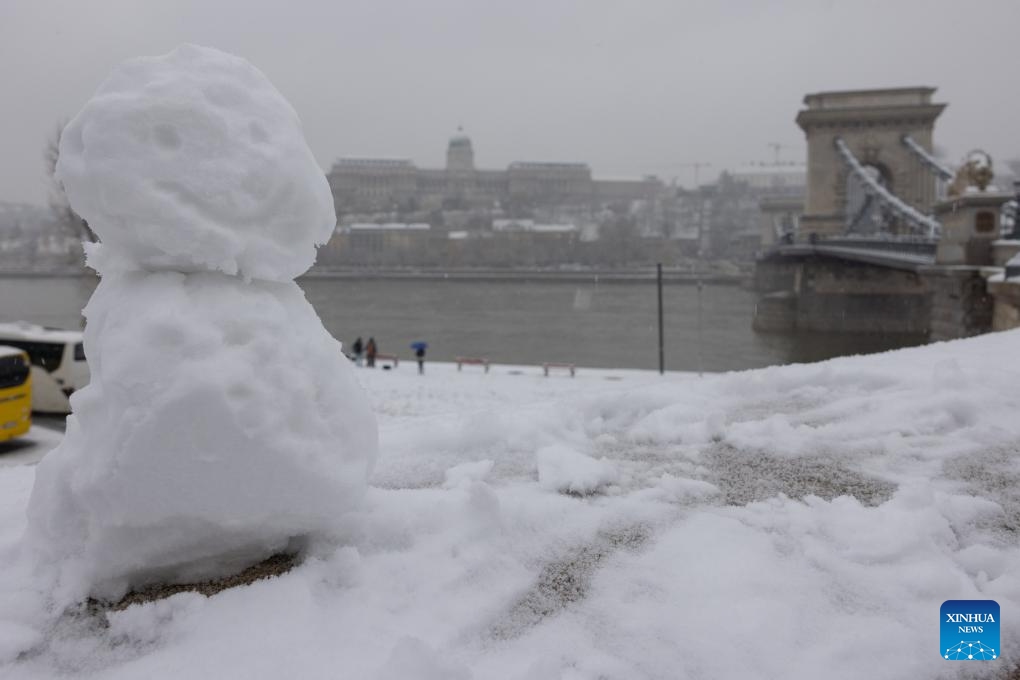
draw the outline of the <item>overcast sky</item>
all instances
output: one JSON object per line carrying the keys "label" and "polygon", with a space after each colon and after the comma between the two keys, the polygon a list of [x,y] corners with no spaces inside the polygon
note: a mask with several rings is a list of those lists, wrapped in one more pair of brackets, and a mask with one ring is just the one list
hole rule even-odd
{"label": "overcast sky", "polygon": [[246,57],[260,68],[299,111],[310,146],[324,169],[338,156],[405,157],[425,167],[442,165],[447,139],[461,123],[472,138],[478,167],[502,168],[514,160],[590,162],[596,177],[640,176],[649,172],[690,185],[692,161],[713,163],[701,180],[725,168],[773,158],[769,142],[785,143],[781,159],[804,161],[803,136],[793,121],[806,92],[911,85],[938,86],[937,99],[950,105],[936,125],[935,140],[953,162],[974,146],[984,148],[997,158],[1020,157],[1020,0],[855,0],[851,1],[683,0],[421,0],[397,1],[289,0],[282,2],[191,0],[152,2],[141,0],[0,0],[0,200],[46,202],[42,148],[58,122],[74,115],[117,62],[132,56],[164,53],[183,41],[212,46]]}

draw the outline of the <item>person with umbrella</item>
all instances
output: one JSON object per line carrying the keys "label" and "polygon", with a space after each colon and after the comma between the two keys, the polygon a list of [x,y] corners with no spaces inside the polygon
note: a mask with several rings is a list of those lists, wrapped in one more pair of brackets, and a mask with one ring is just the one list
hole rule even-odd
{"label": "person with umbrella", "polygon": [[427,343],[423,341],[418,341],[411,343],[411,347],[415,352],[416,359],[418,364],[419,374],[424,374],[424,365]]}

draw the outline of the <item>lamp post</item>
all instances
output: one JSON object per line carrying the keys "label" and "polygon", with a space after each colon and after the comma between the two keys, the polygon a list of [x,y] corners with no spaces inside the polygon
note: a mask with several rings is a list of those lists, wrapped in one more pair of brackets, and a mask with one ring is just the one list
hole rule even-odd
{"label": "lamp post", "polygon": [[1020,178],[1013,181],[1015,198],[1014,199],[1015,206],[1014,211],[1012,232],[1009,238],[1014,239],[1020,239]]}
{"label": "lamp post", "polygon": [[660,375],[664,373],[664,331],[663,308],[663,280],[662,263],[657,263],[657,283],[658,305],[658,349],[659,369]]}

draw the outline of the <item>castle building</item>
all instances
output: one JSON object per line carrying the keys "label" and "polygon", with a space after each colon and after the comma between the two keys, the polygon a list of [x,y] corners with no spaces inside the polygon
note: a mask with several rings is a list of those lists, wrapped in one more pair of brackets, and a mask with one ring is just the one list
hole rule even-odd
{"label": "castle building", "polygon": [[656,177],[622,180],[594,180],[590,167],[583,163],[515,162],[503,170],[476,169],[472,141],[461,129],[448,142],[445,169],[420,168],[408,159],[344,158],[336,161],[327,176],[333,192],[338,218],[345,214],[376,212],[405,212],[450,209],[491,208],[495,206],[522,205],[533,207],[562,206],[594,209],[611,203],[654,199],[664,191],[664,185]]}

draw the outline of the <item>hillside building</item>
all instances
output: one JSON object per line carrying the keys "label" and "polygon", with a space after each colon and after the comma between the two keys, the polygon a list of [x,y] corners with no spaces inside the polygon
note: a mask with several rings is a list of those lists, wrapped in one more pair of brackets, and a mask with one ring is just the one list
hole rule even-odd
{"label": "hillside building", "polygon": [[408,212],[503,207],[557,207],[596,208],[614,203],[656,199],[666,188],[658,178],[598,180],[593,178],[591,168],[585,163],[537,162],[513,162],[504,170],[479,169],[475,165],[475,156],[471,139],[460,130],[448,141],[445,169],[420,168],[408,159],[344,158],[337,160],[328,174],[339,218],[345,214],[380,212]]}

